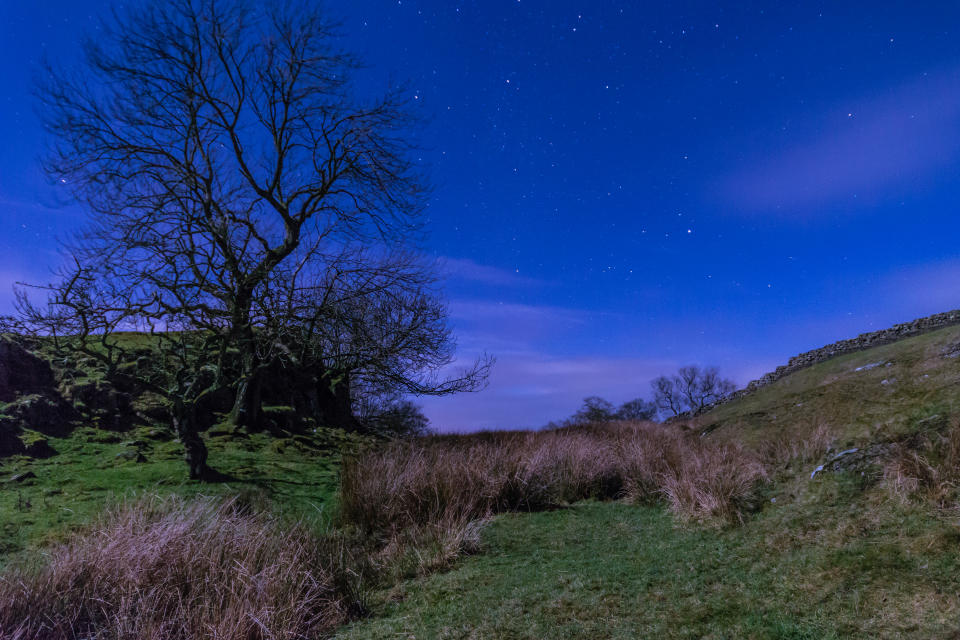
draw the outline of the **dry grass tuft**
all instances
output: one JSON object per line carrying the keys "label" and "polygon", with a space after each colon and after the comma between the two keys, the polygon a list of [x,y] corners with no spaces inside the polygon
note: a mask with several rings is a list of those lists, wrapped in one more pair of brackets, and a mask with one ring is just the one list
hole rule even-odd
{"label": "dry grass tuft", "polygon": [[661,475],[661,492],[665,495],[672,510],[679,515],[701,520],[716,519],[729,522],[742,519],[744,509],[752,497],[759,482],[767,477],[765,469],[761,462],[740,446],[724,443],[711,446],[706,445],[687,447],[679,457],[679,464],[670,467]]}
{"label": "dry grass tuft", "polygon": [[884,481],[892,496],[905,501],[916,499],[931,503],[940,508],[947,508],[955,505],[960,477],[960,423],[955,422],[942,433],[925,434],[914,438],[912,442],[902,442],[895,445],[883,469]]}
{"label": "dry grass tuft", "polygon": [[835,442],[835,434],[826,424],[820,423],[811,429],[800,426],[781,434],[776,438],[764,442],[760,449],[760,455],[766,465],[771,469],[785,469],[794,463],[808,465],[823,458]]}
{"label": "dry grass tuft", "polygon": [[[760,455],[737,444],[699,436],[696,432],[658,424],[625,422],[533,432],[508,432],[432,437],[394,442],[343,463],[340,510],[345,529],[319,534],[303,526],[285,526],[248,500],[147,498],[112,509],[95,527],[52,549],[34,565],[20,565],[0,574],[0,638],[19,640],[82,638],[93,640],[211,638],[229,640],[319,637],[364,612],[364,595],[369,589],[449,567],[456,558],[479,549],[481,528],[487,516],[504,511],[542,510],[584,499],[625,499],[635,502],[664,501],[680,517],[713,522],[739,522],[767,473],[764,461],[810,456],[822,446],[826,435],[788,449]],[[955,435],[951,449],[954,462],[960,460],[960,435]],[[915,468],[908,472],[922,483],[935,483]]]}
{"label": "dry grass tuft", "polygon": [[396,443],[346,462],[342,474],[341,514],[345,521],[369,531],[394,532],[438,522],[480,520],[500,511],[539,510],[587,498],[606,499],[625,497],[636,502],[665,499],[677,514],[701,520],[719,519],[729,521],[741,518],[743,508],[761,480],[766,477],[763,465],[752,453],[736,445],[705,440],[692,433],[653,423],[617,423],[566,428],[540,432],[488,433],[454,437],[448,436]]}
{"label": "dry grass tuft", "polygon": [[112,510],[95,529],[51,550],[41,565],[9,569],[0,579],[0,637],[20,639],[86,638],[189,639],[198,638],[243,639],[316,637],[359,613],[363,606],[361,575],[365,560],[342,537],[319,537],[301,526],[285,527],[267,516],[251,513],[234,502],[203,499],[189,502],[176,498],[149,498]]}

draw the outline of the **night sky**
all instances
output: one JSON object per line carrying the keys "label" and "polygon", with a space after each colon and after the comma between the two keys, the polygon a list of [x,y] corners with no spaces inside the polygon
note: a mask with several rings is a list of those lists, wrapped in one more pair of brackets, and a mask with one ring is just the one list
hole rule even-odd
{"label": "night sky", "polygon": [[[422,402],[437,429],[537,426],[570,415],[588,394],[618,402],[649,394],[649,379],[686,363],[714,364],[741,385],[795,354],[858,333],[960,306],[957,200],[960,193],[960,4],[822,3],[670,3],[538,0],[354,0],[326,4],[343,23],[343,44],[365,60],[359,92],[403,80],[428,124],[422,133],[423,159],[436,186],[429,208],[427,252],[446,261],[451,318],[464,359],[486,350],[498,358],[487,391]],[[0,1],[0,221],[0,312],[9,310],[13,280],[43,281],[58,259],[55,239],[83,221],[83,210],[64,204],[37,167],[43,136],[32,110],[31,79],[42,54],[56,60],[76,60],[82,34],[93,29],[109,1]]]}

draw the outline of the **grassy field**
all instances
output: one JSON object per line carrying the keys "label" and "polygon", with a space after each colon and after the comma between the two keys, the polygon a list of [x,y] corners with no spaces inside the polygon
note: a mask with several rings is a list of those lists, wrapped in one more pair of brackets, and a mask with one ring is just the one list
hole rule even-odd
{"label": "grassy field", "polygon": [[[68,438],[48,440],[57,455],[42,459],[19,457],[0,460],[0,480],[31,471],[36,477],[0,485],[1,559],[30,558],[90,520],[108,503],[142,492],[186,496],[243,494],[282,519],[327,524],[334,511],[356,554],[329,575],[367,575],[358,607],[337,594],[335,620],[355,619],[331,633],[343,639],[416,638],[538,639],[565,638],[960,638],[960,373],[959,326],[821,363],[796,373],[746,398],[718,408],[684,428],[643,425],[462,438],[450,436],[373,450],[344,470],[346,497],[337,497],[342,452],[362,449],[363,439],[325,430],[300,439],[209,433],[211,463],[231,479],[207,485],[186,482],[180,448],[146,427],[121,434],[82,428]],[[852,448],[859,453],[835,460],[838,452]],[[325,555],[317,571],[333,566]]]}
{"label": "grassy field", "polygon": [[343,639],[432,638],[562,639],[695,638],[954,638],[957,627],[960,558],[957,527],[895,504],[843,503],[836,497],[860,492],[853,479],[831,477],[797,502],[768,510],[743,527],[721,530],[678,524],[663,507],[587,502],[556,511],[498,516],[485,531],[483,553],[463,560],[454,570],[397,586],[383,595],[373,617],[351,625],[336,636]]}
{"label": "grassy field", "polygon": [[[313,435],[279,440],[262,433],[239,438],[214,432],[208,439],[211,465],[229,477],[225,482],[202,484],[188,481],[181,445],[150,427],[122,433],[80,428],[67,438],[47,438],[56,455],[38,460],[23,455],[0,459],[0,563],[24,550],[40,548],[63,537],[85,523],[111,503],[145,493],[180,496],[245,494],[294,519],[323,519],[335,494],[340,453],[360,445],[363,439],[333,430],[320,430]],[[36,476],[22,481],[9,481],[22,473]]]}
{"label": "grassy field", "polygon": [[[960,398],[960,363],[954,354],[960,328],[952,327],[867,351],[843,356],[796,373],[744,399],[720,407],[692,424],[710,440],[732,440],[759,449],[786,448],[821,429],[831,435],[832,452],[816,460],[800,459],[776,469],[761,490],[761,507],[737,527],[679,521],[662,505],[586,502],[542,513],[500,515],[492,519],[484,533],[482,553],[462,561],[452,571],[404,583],[380,593],[374,616],[345,628],[337,637],[352,640],[390,638],[495,638],[504,640],[546,638],[960,638],[960,506],[949,468],[927,479],[926,494],[914,483],[905,494],[890,473],[890,453],[919,440],[927,443],[917,457],[932,467],[943,464],[944,433],[957,423]],[[884,454],[849,468],[810,476],[814,468],[841,450],[854,447],[866,450],[879,445]]]}

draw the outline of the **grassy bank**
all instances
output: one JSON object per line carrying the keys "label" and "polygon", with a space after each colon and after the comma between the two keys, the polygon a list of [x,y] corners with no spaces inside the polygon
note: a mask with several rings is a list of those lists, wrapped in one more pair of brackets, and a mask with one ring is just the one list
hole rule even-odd
{"label": "grassy bank", "polygon": [[[566,509],[585,500],[621,500],[627,504],[664,503],[678,521],[731,527],[756,509],[758,493],[768,480],[766,458],[729,442],[702,440],[696,433],[649,423],[615,423],[543,432],[424,438],[355,449],[344,461],[333,519],[304,518],[297,501],[309,501],[310,492],[268,489],[281,485],[310,486],[305,475],[295,482],[289,473],[308,470],[289,466],[296,455],[285,446],[317,452],[301,441],[267,445],[284,462],[248,445],[219,458],[225,462],[241,459],[273,472],[268,482],[245,465],[230,465],[237,479],[216,485],[224,495],[257,486],[260,500],[228,498],[224,503],[209,497],[186,499],[199,485],[179,485],[179,497],[131,501],[45,550],[42,560],[28,554],[10,566],[0,581],[0,624],[17,638],[74,637],[120,637],[195,638],[210,633],[219,638],[315,637],[365,613],[398,585],[452,568],[457,559],[478,549],[481,526],[496,514]],[[107,449],[114,481],[125,479],[127,459]],[[87,465],[99,458],[86,448]],[[317,482],[311,489],[319,498],[323,485]],[[194,584],[212,585],[197,593]]]}
{"label": "grassy bank", "polygon": [[[351,450],[362,444],[362,439],[338,431],[323,430],[302,437],[277,439],[261,433],[243,437],[214,432],[208,436],[211,463],[227,477],[223,483],[201,484],[187,481],[181,445],[150,427],[122,433],[80,428],[67,438],[47,438],[48,444],[57,454],[39,459],[21,456],[0,459],[0,563],[25,550],[41,548],[90,521],[109,505],[125,497],[146,492],[162,495],[232,495],[237,493],[262,494],[270,507],[295,519],[314,519],[328,516],[336,489],[340,451]],[[10,479],[26,475],[22,481]]]}
{"label": "grassy bank", "polygon": [[662,507],[589,502],[558,511],[500,516],[485,530],[483,553],[463,560],[454,570],[422,580],[405,582],[379,595],[373,616],[349,626],[336,635],[343,640],[496,638],[506,640],[669,638],[794,639],[855,638],[954,638],[957,630],[960,559],[956,526],[899,504],[853,506],[833,504],[836,495],[854,491],[848,478],[830,478],[792,505],[764,512],[742,527],[719,530],[680,524]]}
{"label": "grassy bank", "polygon": [[[686,425],[623,423],[554,430],[431,437],[368,447],[354,436],[326,431],[295,439],[210,433],[211,461],[230,478],[214,485],[186,484],[178,447],[143,430],[123,434],[86,430],[47,443],[58,454],[44,459],[14,458],[2,461],[3,478],[30,472],[35,476],[2,485],[7,566],[0,589],[0,634],[21,638],[73,637],[262,638],[280,637],[397,638],[956,638],[960,613],[960,423],[956,409],[960,328],[952,328],[818,364]],[[159,494],[96,518],[94,514],[134,491]],[[213,586],[200,592],[190,586],[200,581]]]}

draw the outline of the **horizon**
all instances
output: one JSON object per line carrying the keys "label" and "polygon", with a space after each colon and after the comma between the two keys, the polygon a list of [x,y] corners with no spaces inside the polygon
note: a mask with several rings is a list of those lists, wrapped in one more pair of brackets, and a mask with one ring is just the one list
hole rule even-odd
{"label": "horizon", "polygon": [[[616,403],[650,395],[649,380],[686,364],[714,365],[741,387],[801,352],[960,306],[954,285],[960,266],[952,241],[958,186],[949,180],[960,159],[960,46],[952,43],[949,28],[960,16],[960,7],[936,7],[923,13],[877,5],[868,16],[850,2],[827,9],[767,7],[765,3],[730,4],[718,9],[692,2],[654,10],[608,4],[584,10],[573,3],[503,2],[491,5],[361,0],[328,8],[342,20],[343,44],[366,62],[363,90],[383,90],[391,77],[404,81],[429,124],[423,134],[424,162],[436,186],[429,206],[425,252],[445,262],[451,322],[464,362],[485,351],[498,358],[486,391],[443,398],[418,398],[435,428],[442,431],[535,427],[570,416],[585,396],[598,395]],[[41,282],[58,261],[54,236],[74,230],[85,214],[43,179],[37,161],[44,137],[32,109],[31,76],[42,56],[70,60],[110,3],[100,0],[82,5],[60,1],[0,8],[8,54],[0,64],[8,88],[0,109],[4,148],[0,157],[0,196],[5,232],[0,245],[0,313],[9,311],[13,281]]]}

